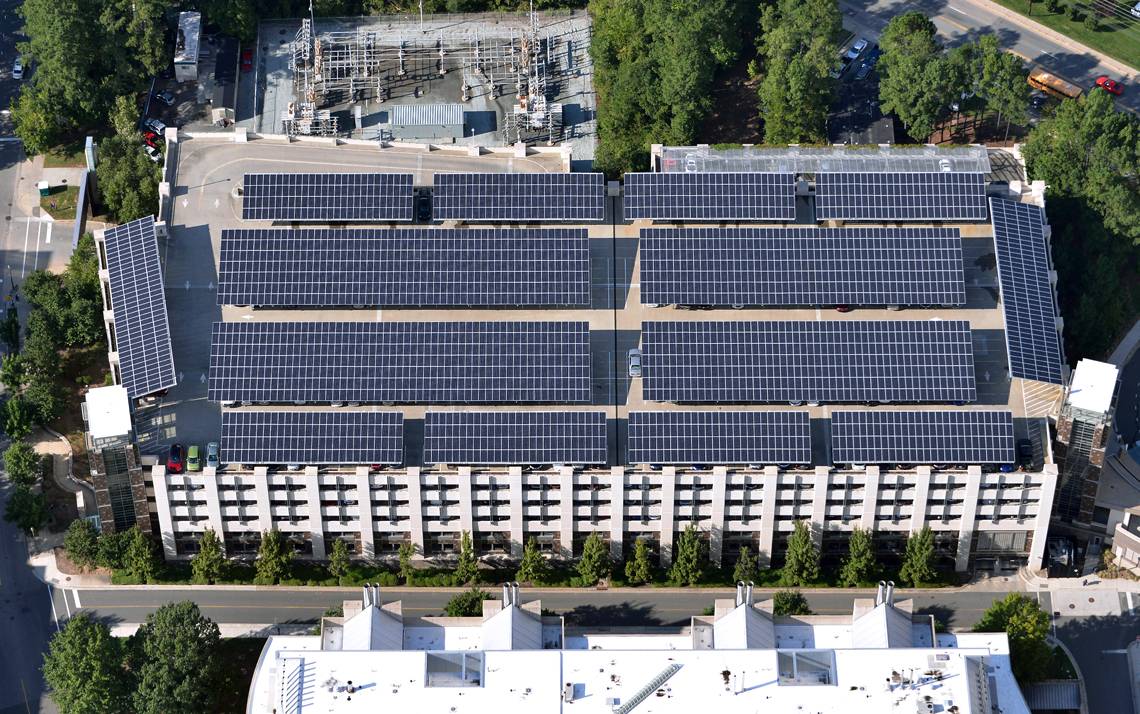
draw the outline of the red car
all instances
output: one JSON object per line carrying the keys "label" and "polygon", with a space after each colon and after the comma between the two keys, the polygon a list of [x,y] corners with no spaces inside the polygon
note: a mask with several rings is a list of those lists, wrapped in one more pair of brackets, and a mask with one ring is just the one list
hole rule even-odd
{"label": "red car", "polygon": [[252,70],[253,66],[253,52],[252,48],[247,48],[241,51],[241,72],[248,72]]}
{"label": "red car", "polygon": [[143,140],[146,145],[152,148],[159,148],[160,138],[157,134],[151,131],[147,131],[143,133]]}
{"label": "red car", "polygon": [[182,473],[184,469],[184,453],[182,445],[176,443],[171,446],[167,463],[167,471],[170,473]]}
{"label": "red car", "polygon": [[1105,75],[1102,75],[1096,79],[1095,85],[1110,93],[1119,96],[1123,94],[1124,87],[1121,83],[1112,79]]}

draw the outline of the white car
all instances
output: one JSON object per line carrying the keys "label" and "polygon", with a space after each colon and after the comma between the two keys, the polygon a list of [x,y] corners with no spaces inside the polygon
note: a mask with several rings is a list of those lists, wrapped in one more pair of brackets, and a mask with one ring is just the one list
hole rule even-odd
{"label": "white car", "polygon": [[144,145],[144,150],[146,154],[151,161],[158,163],[162,160],[162,155],[161,151],[153,147]]}
{"label": "white car", "polygon": [[641,354],[639,349],[634,348],[628,351],[628,373],[629,377],[634,378],[641,377],[642,373],[641,360]]}
{"label": "white car", "polygon": [[18,56],[15,60],[12,71],[12,78],[18,80],[22,80],[24,71],[24,68],[22,62],[22,58]]}
{"label": "white car", "polygon": [[869,43],[865,38],[859,38],[848,51],[845,56],[849,62],[851,62],[858,58],[867,47]]}
{"label": "white car", "polygon": [[1140,18],[1140,2],[1137,2],[1136,5],[1130,8],[1130,13],[1135,17]]}

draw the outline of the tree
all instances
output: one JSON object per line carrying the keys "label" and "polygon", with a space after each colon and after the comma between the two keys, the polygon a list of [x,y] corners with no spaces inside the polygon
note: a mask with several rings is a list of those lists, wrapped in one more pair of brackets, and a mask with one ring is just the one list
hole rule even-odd
{"label": "tree", "polygon": [[839,578],[839,584],[844,587],[855,587],[873,579],[877,563],[875,557],[872,534],[866,530],[857,527],[852,530],[848,543],[848,554],[843,563]]}
{"label": "tree", "polygon": [[1030,88],[1026,80],[1027,72],[1021,58],[1001,49],[996,35],[987,34],[978,39],[978,47],[981,63],[981,81],[980,92],[987,102],[988,106],[998,112],[998,123],[1003,115],[1007,121],[1006,131],[1007,137],[1010,122],[1026,122]]}
{"label": "tree", "polygon": [[406,585],[412,585],[413,583],[415,569],[412,560],[415,554],[415,545],[410,541],[405,541],[400,546],[398,551],[399,567],[399,576],[403,578]]}
{"label": "tree", "polygon": [[199,584],[213,584],[222,578],[226,565],[226,560],[221,539],[212,529],[206,529],[198,539],[198,551],[191,559],[192,582]]}
{"label": "tree", "polygon": [[1047,673],[1052,651],[1046,641],[1050,625],[1049,615],[1043,611],[1035,600],[1020,593],[1010,593],[1002,600],[994,602],[974,627],[976,632],[1005,632],[1009,640],[1011,662],[1014,675],[1023,686],[1043,679]]}
{"label": "tree", "polygon": [[935,581],[936,574],[933,566],[934,556],[934,543],[933,534],[929,526],[924,526],[922,530],[911,534],[907,538],[903,562],[899,575],[901,581],[915,587]]}
{"label": "tree", "polygon": [[740,551],[733,572],[733,580],[737,582],[752,582],[757,578],[758,570],[757,562],[754,556],[752,555],[749,547],[743,546]]}
{"label": "tree", "polygon": [[9,306],[5,313],[4,319],[0,326],[0,337],[8,351],[14,353],[20,349],[20,323],[17,309],[13,306]]}
{"label": "tree", "polygon": [[133,137],[137,132],[140,119],[140,111],[133,96],[126,95],[115,98],[110,117],[110,123],[116,134],[120,136]]}
{"label": "tree", "polygon": [[255,583],[263,585],[274,585],[289,577],[293,553],[292,549],[278,529],[274,528],[263,533],[255,563]]}
{"label": "tree", "polygon": [[25,441],[14,441],[5,451],[3,455],[4,468],[9,480],[17,486],[31,487],[41,478],[40,467],[42,457]]}
{"label": "tree", "polygon": [[44,375],[40,373],[34,373],[31,378],[22,396],[29,408],[36,421],[41,424],[49,424],[55,421],[62,414],[65,404],[65,397],[63,389],[56,379],[56,375]]}
{"label": "tree", "polygon": [[819,552],[813,540],[807,521],[797,521],[788,539],[785,562],[781,575],[781,582],[786,585],[793,585],[800,586],[809,585],[819,579],[820,575],[819,558]]}
{"label": "tree", "polygon": [[159,571],[161,563],[153,540],[143,532],[139,526],[136,525],[126,532],[126,543],[123,561],[124,568],[130,576],[136,579],[142,584],[155,581]]}
{"label": "tree", "polygon": [[28,487],[16,487],[9,497],[5,512],[5,519],[24,531],[35,531],[41,529],[48,517],[46,499],[43,494],[32,492]]}
{"label": "tree", "polygon": [[811,615],[812,612],[804,595],[799,590],[781,590],[774,593],[773,600],[773,613],[777,616],[798,616]]}
{"label": "tree", "polygon": [[64,547],[70,560],[81,568],[86,569],[96,567],[99,549],[99,534],[95,526],[89,521],[83,518],[78,518],[70,524],[64,540]]}
{"label": "tree", "polygon": [[954,75],[949,62],[943,55],[941,43],[936,39],[936,28],[929,18],[915,11],[892,17],[880,38],[881,56],[878,66],[880,77],[880,101],[883,112],[893,112],[900,118],[911,136],[923,142],[932,132],[936,122],[952,101],[958,98],[961,88],[948,85]]}
{"label": "tree", "polygon": [[68,301],[68,305],[64,330],[65,343],[70,346],[84,346],[101,345],[106,341],[102,314],[103,308],[98,259],[92,234],[86,232],[81,237],[70,259],[64,275],[64,286]]}
{"label": "tree", "polygon": [[334,538],[330,554],[328,568],[330,574],[338,580],[338,584],[347,575],[351,564],[351,558],[347,544],[342,538]]}
{"label": "tree", "polygon": [[649,544],[645,538],[639,538],[635,540],[633,558],[625,564],[625,574],[627,581],[631,584],[640,584],[653,582],[653,569],[650,557]]}
{"label": "tree", "polygon": [[158,209],[158,196],[159,168],[139,148],[137,142],[130,138],[122,136],[112,136],[99,144],[100,160],[96,170],[99,189],[103,202],[113,218],[121,224],[156,213]]}
{"label": "tree", "polygon": [[455,573],[460,583],[465,583],[477,582],[479,573],[478,570],[478,560],[474,552],[471,536],[468,531],[462,531],[461,535],[460,550],[458,557],[458,561]]}
{"label": "tree", "polygon": [[450,617],[477,617],[482,615],[482,601],[492,598],[490,594],[477,587],[473,587],[452,597],[445,605],[445,614]]}
{"label": "tree", "polygon": [[610,577],[611,564],[608,546],[597,532],[593,532],[584,541],[582,554],[577,565],[577,570],[585,586],[593,586],[600,580]]}
{"label": "tree", "polygon": [[826,119],[834,94],[835,82],[830,75],[838,62],[839,48],[834,39],[841,32],[842,20],[837,4],[832,0],[780,0],[763,8],[760,21],[759,68],[762,77],[759,89],[759,101],[764,123],[765,143],[782,144],[802,142],[825,142],[827,138]]}
{"label": "tree", "polygon": [[107,625],[94,620],[86,613],[80,612],[70,618],[61,630],[52,637],[43,665],[44,678],[52,692],[52,698],[63,714],[117,714],[128,711],[128,681],[123,665],[123,653],[119,641],[112,636]]}
{"label": "tree", "polygon": [[19,354],[8,354],[3,357],[3,361],[0,364],[0,383],[2,383],[9,394],[16,394],[20,392],[26,382],[26,375],[22,359]]}
{"label": "tree", "polygon": [[60,127],[53,109],[44,93],[34,85],[24,88],[12,103],[10,113],[16,135],[22,140],[25,151],[28,156],[44,153],[57,144],[61,137]]}
{"label": "tree", "polygon": [[98,539],[97,566],[113,570],[125,568],[128,533],[124,532],[103,533]]}
{"label": "tree", "polygon": [[132,640],[138,654],[137,687],[132,696],[133,710],[139,714],[167,714],[211,711],[214,698],[220,637],[218,625],[202,615],[196,603],[184,601],[165,605],[149,615]]}
{"label": "tree", "polygon": [[526,583],[541,584],[548,575],[549,569],[545,558],[539,550],[536,539],[532,536],[526,542],[519,568],[515,575],[515,580]]}
{"label": "tree", "polygon": [[672,582],[684,586],[693,586],[700,582],[703,575],[703,566],[707,557],[705,553],[705,543],[700,537],[694,525],[690,522],[677,538],[675,543],[673,562],[668,576]]}
{"label": "tree", "polygon": [[4,403],[4,430],[11,440],[21,440],[30,433],[32,425],[32,417],[30,409],[24,400],[18,396],[12,396]]}

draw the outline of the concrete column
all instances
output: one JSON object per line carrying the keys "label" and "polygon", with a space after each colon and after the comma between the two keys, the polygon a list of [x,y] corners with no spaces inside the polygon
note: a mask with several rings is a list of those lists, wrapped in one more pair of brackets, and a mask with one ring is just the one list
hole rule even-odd
{"label": "concrete column", "polygon": [[177,558],[177,551],[174,541],[174,533],[170,499],[167,484],[167,476],[163,467],[155,467],[152,472],[152,483],[154,491],[160,528],[161,538],[164,554],[167,559]]}
{"label": "concrete column", "polygon": [[812,534],[813,541],[818,549],[822,547],[823,533],[826,526],[826,511],[827,497],[830,468],[826,466],[816,466],[815,471],[815,478],[813,490],[812,512],[810,520],[810,530]]}
{"label": "concrete column", "polygon": [[[204,494],[208,518],[209,527],[217,536],[222,544],[223,554],[225,551],[225,541],[224,537],[225,529],[221,508],[216,469],[211,467],[206,467],[203,472]],[[158,487],[155,483],[156,503],[158,500]],[[154,471],[152,469],[152,478]]]}
{"label": "concrete column", "polygon": [[763,487],[758,548],[757,561],[761,566],[767,567],[770,563],[773,550],[777,516],[777,497],[779,469],[775,466],[766,466],[762,478]]}
{"label": "concrete column", "polygon": [[325,560],[326,554],[319,482],[318,466],[307,466],[303,477],[306,490],[308,504],[310,537],[313,548],[313,559]]}
{"label": "concrete column", "polygon": [[926,524],[926,517],[928,506],[930,483],[932,479],[932,470],[930,466],[918,466],[911,518],[910,533],[915,533],[921,530]]}
{"label": "concrete column", "polygon": [[359,527],[360,557],[371,561],[375,556],[374,527],[370,485],[371,485],[369,468],[365,466],[357,466],[353,480],[356,488],[359,517],[358,521]]}
{"label": "concrete column", "polygon": [[718,566],[722,564],[723,554],[724,528],[726,504],[725,505],[726,491],[727,468],[723,466],[715,466],[713,470],[712,508],[711,527],[709,545],[709,561]]}
{"label": "concrete column", "polygon": [[518,466],[512,466],[509,470],[509,479],[510,517],[511,557],[522,558],[525,543],[524,520],[524,506],[522,476],[522,468]]}
{"label": "concrete column", "polygon": [[412,543],[420,553],[424,553],[425,545],[423,522],[423,509],[420,467],[408,467],[407,471],[409,503],[409,532]]}
{"label": "concrete column", "polygon": [[864,475],[864,496],[863,511],[860,522],[860,528],[869,532],[874,532],[877,528],[876,516],[878,499],[878,488],[880,479],[878,466],[867,466]]}
{"label": "concrete column", "polygon": [[676,471],[674,466],[664,466],[661,473],[662,479],[661,495],[662,507],[662,513],[659,523],[660,530],[659,534],[660,540],[660,565],[665,568],[672,563],[672,551],[674,539],[674,529]]}
{"label": "concrete column", "polygon": [[964,572],[968,570],[969,560],[977,513],[981,478],[981,467],[976,465],[968,466],[966,485],[966,491],[962,506],[963,511],[960,522],[955,569],[959,572]]}
{"label": "concrete column", "polygon": [[255,488],[254,493],[258,510],[258,528],[261,533],[271,530],[273,526],[268,480],[268,471],[265,466],[254,467],[254,478]]}
{"label": "concrete column", "polygon": [[624,467],[616,466],[611,468],[610,492],[611,496],[610,537],[610,556],[616,562],[621,561],[623,554],[624,526]]}
{"label": "concrete column", "polygon": [[573,542],[575,517],[574,512],[574,472],[572,467],[565,466],[561,468],[558,478],[559,482],[560,518],[559,534],[561,557],[573,557]]}
{"label": "concrete column", "polygon": [[1037,505],[1038,511],[1034,521],[1032,541],[1027,565],[1031,569],[1036,570],[1042,568],[1046,544],[1046,535],[1048,530],[1054,497],[1058,479],[1058,467],[1054,464],[1046,464],[1041,475],[1042,479],[1042,485],[1040,491],[1040,498]]}
{"label": "concrete column", "polygon": [[460,527],[462,531],[466,531],[471,534],[473,545],[474,545],[473,507],[471,475],[471,466],[459,466],[458,475],[459,480],[457,489]]}

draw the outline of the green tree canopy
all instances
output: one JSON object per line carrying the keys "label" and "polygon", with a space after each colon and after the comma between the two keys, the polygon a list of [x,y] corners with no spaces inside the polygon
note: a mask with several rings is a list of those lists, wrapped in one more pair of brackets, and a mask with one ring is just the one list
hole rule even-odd
{"label": "green tree canopy", "polygon": [[637,538],[634,543],[633,557],[625,565],[625,577],[630,584],[643,584],[653,582],[653,568],[650,556],[649,543],[643,538]]}
{"label": "green tree canopy", "polygon": [[781,572],[781,582],[786,585],[802,586],[809,585],[818,580],[820,576],[819,551],[813,540],[810,528],[807,521],[802,520],[795,523],[793,532],[789,535],[788,540],[784,566]]}
{"label": "green tree canopy", "polygon": [[35,531],[42,528],[48,517],[48,513],[46,499],[42,493],[36,493],[26,487],[17,487],[10,493],[5,512],[5,519],[24,531]]}
{"label": "green tree canopy", "polygon": [[526,542],[519,568],[515,575],[515,580],[526,583],[541,584],[548,575],[549,569],[546,561],[539,549],[535,537],[531,535]]}
{"label": "green tree canopy", "polygon": [[705,543],[701,538],[694,525],[690,522],[686,527],[676,538],[673,551],[673,562],[669,572],[669,578],[671,582],[684,586],[692,586],[698,584],[704,575],[704,564],[708,558],[705,549]]}
{"label": "green tree canopy", "polygon": [[97,566],[114,570],[124,568],[129,534],[125,532],[104,533],[98,539]]}
{"label": "green tree canopy", "polygon": [[477,587],[473,587],[452,597],[445,605],[445,614],[450,617],[477,617],[482,615],[482,601],[492,598],[490,594]]}
{"label": "green tree canopy", "polygon": [[934,582],[936,575],[934,567],[934,543],[933,534],[929,526],[924,526],[922,530],[911,534],[907,538],[903,561],[899,575],[901,581],[912,586],[919,586]]}
{"label": "green tree canopy", "polygon": [[592,532],[584,541],[582,554],[577,565],[577,570],[585,586],[594,586],[599,580],[610,577],[611,563],[608,545],[597,532]]}
{"label": "green tree canopy", "polygon": [[213,529],[205,529],[199,538],[198,545],[198,552],[192,556],[191,561],[192,581],[197,584],[214,584],[222,578],[226,567],[226,560],[221,540]]}
{"label": "green tree canopy", "polygon": [[1011,593],[1002,600],[994,602],[973,629],[979,632],[1005,632],[1009,640],[1011,661],[1014,675],[1023,686],[1043,679],[1048,671],[1049,663],[1052,653],[1046,641],[1050,625],[1049,616],[1034,599],[1019,593]]}
{"label": "green tree canopy", "polygon": [[155,542],[136,525],[126,532],[126,544],[123,559],[123,566],[130,576],[142,583],[154,582],[161,568],[161,562]]}
{"label": "green tree canopy", "polygon": [[71,617],[60,631],[53,636],[44,659],[43,670],[45,680],[52,691],[52,698],[63,714],[119,714],[129,711],[127,704],[129,688],[128,678],[123,666],[123,653],[119,641],[111,635],[107,625],[94,620],[86,613],[80,612]]}
{"label": "green tree canopy", "polygon": [[399,574],[404,580],[406,585],[412,585],[414,577],[415,569],[413,562],[413,558],[415,554],[415,545],[410,541],[404,541],[400,546],[398,551],[399,569]]}
{"label": "green tree canopy", "polygon": [[17,394],[22,390],[26,382],[26,374],[21,356],[17,353],[12,353],[4,356],[0,365],[0,383],[2,383],[9,394]]}
{"label": "green tree canopy", "polygon": [[804,595],[799,590],[781,590],[774,593],[773,600],[773,613],[777,616],[798,616],[811,615],[812,612]]}
{"label": "green tree canopy", "polygon": [[137,687],[132,696],[133,710],[139,714],[173,714],[211,711],[214,700],[220,633],[216,624],[201,614],[197,605],[192,602],[186,601],[164,605],[149,616],[132,639],[138,651]]}
{"label": "green tree canopy", "polygon": [[69,559],[74,563],[84,569],[94,567],[97,563],[99,548],[99,533],[95,526],[89,521],[83,518],[78,518],[70,524],[64,540],[64,545]]}
{"label": "green tree canopy", "polygon": [[758,577],[758,567],[757,562],[749,547],[745,546],[740,549],[733,573],[733,580],[737,582],[752,582]]}
{"label": "green tree canopy", "polygon": [[6,400],[4,404],[4,430],[10,439],[21,440],[30,433],[32,426],[32,414],[28,405],[22,397],[14,396]]}
{"label": "green tree canopy", "polygon": [[924,141],[932,132],[936,123],[961,88],[950,84],[955,76],[951,63],[943,54],[941,43],[936,38],[936,28],[929,18],[917,11],[893,16],[878,41],[883,52],[878,67],[880,78],[880,101],[883,112],[893,112],[901,119],[909,134],[917,140]]}
{"label": "green tree canopy", "polygon": [[102,141],[99,145],[100,160],[96,170],[99,192],[110,214],[121,224],[158,212],[158,188],[160,168],[150,160],[133,138],[114,136]]}
{"label": "green tree canopy", "polygon": [[848,554],[843,563],[839,578],[839,585],[846,587],[856,587],[873,579],[877,564],[874,552],[872,533],[856,526],[851,533],[848,544]]}
{"label": "green tree canopy", "polygon": [[329,562],[328,567],[329,573],[339,581],[347,576],[351,563],[351,555],[349,551],[348,544],[341,538],[334,538],[329,556]]}
{"label": "green tree canopy", "polygon": [[286,542],[284,537],[278,529],[274,528],[263,533],[257,556],[255,560],[255,583],[265,585],[274,585],[289,577],[293,555],[292,547]]}
{"label": "green tree canopy", "polygon": [[10,481],[18,486],[31,487],[40,479],[40,466],[42,457],[27,441],[15,441],[4,451],[3,458],[4,469]]}
{"label": "green tree canopy", "polygon": [[478,560],[475,555],[470,532],[466,531],[461,531],[460,548],[456,570],[455,572],[456,576],[461,583],[465,583],[477,582],[479,573],[478,568]]}

